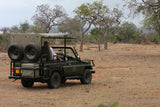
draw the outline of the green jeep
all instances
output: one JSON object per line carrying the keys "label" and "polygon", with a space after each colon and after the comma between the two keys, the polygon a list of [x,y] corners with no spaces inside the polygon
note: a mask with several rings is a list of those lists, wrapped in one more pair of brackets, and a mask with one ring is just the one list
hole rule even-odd
{"label": "green jeep", "polygon": [[[92,79],[92,73],[96,73],[92,69],[92,67],[96,64],[94,64],[93,60],[81,60],[75,48],[67,47],[66,44],[67,39],[75,39],[67,36],[69,35],[65,34],[50,34],[40,33],[38,34],[12,34],[10,40],[11,40],[11,44],[8,48],[8,56],[9,56],[11,60],[10,67],[10,74],[9,79],[13,79],[18,80],[16,79],[21,79],[21,84],[25,87],[32,87],[34,83],[34,82],[38,82],[47,83],[49,88],[57,88],[59,87],[61,83],[65,83],[67,79],[78,79],[80,80],[82,84],[90,84]],[[45,41],[55,41],[58,39],[62,41],[63,41],[64,45],[62,46],[53,46],[52,48],[59,58],[63,59],[62,60],[56,59],[51,59],[51,54],[49,51],[45,51],[48,49],[43,47]]]}

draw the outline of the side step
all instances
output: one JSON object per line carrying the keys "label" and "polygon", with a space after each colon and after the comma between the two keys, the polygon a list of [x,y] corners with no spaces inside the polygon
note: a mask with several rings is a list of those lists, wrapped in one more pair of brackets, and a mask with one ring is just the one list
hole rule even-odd
{"label": "side step", "polygon": [[66,77],[65,79],[80,79],[82,77],[80,76],[74,76],[70,77]]}

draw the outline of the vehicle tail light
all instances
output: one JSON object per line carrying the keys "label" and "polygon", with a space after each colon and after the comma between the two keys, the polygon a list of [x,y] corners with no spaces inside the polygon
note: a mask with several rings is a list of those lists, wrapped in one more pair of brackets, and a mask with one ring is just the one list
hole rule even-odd
{"label": "vehicle tail light", "polygon": [[12,68],[12,74],[14,72],[14,68]]}
{"label": "vehicle tail light", "polygon": [[41,70],[41,75],[43,75],[43,70]]}

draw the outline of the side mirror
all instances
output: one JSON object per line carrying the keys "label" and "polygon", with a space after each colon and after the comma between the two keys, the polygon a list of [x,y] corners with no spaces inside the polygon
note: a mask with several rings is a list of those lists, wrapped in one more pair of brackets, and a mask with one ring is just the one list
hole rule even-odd
{"label": "side mirror", "polygon": [[80,60],[80,56],[79,55],[77,56],[78,60]]}

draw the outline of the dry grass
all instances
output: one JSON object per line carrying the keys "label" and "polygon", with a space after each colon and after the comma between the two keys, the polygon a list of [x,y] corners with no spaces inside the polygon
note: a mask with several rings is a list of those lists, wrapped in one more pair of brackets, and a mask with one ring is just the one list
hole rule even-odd
{"label": "dry grass", "polygon": [[[60,107],[58,106],[65,107],[96,107],[100,104],[108,105],[109,104],[113,104],[114,102],[118,102],[118,107],[158,107],[160,104],[160,45],[144,45],[122,44],[111,44],[110,42],[108,51],[102,49],[100,53],[94,44],[89,45],[90,49],[91,50],[87,50],[87,46],[84,47],[84,52],[79,52],[81,58],[86,59],[93,59],[96,65],[93,69],[97,72],[93,76],[92,84],[88,85],[81,85],[79,81],[67,81],[67,83],[61,86],[59,89],[53,90],[48,89],[46,84],[36,83],[34,87],[29,89],[26,89],[21,86],[20,81],[17,81],[14,83],[8,80],[7,77],[9,74],[9,61],[6,53],[0,53],[0,88],[0,106],[4,107],[8,107],[10,106],[15,107],[19,107],[23,106],[28,107],[32,106],[37,107]],[[76,46],[78,49],[79,45]]]}

